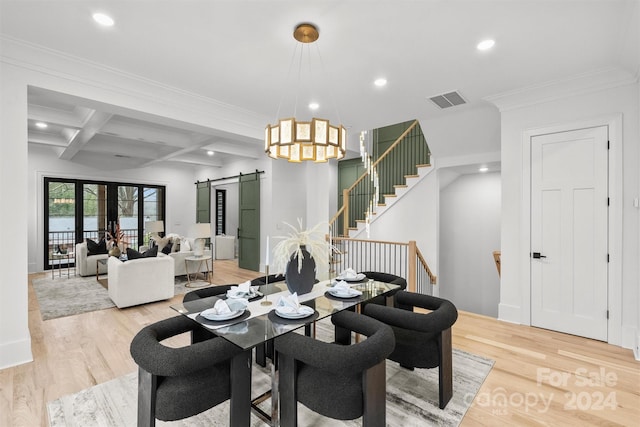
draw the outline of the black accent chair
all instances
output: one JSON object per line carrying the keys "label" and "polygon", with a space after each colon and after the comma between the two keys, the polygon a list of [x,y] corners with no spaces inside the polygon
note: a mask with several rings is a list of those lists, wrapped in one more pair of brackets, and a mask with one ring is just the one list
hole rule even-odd
{"label": "black accent chair", "polygon": [[332,322],[337,327],[344,328],[367,336],[368,338],[356,344],[344,345],[323,342],[294,332],[286,334],[275,339],[275,345],[279,367],[279,387],[281,411],[281,426],[286,427],[297,426],[297,402],[322,415],[333,419],[348,420],[363,416],[363,427],[386,426],[386,357],[393,351],[394,343],[393,332],[390,327],[371,318],[347,310],[332,315]]}
{"label": "black accent chair", "polygon": [[[226,285],[218,285],[194,290],[185,294],[183,298],[183,303],[219,295],[223,295],[235,285],[228,284]],[[191,332],[191,342],[194,343],[217,337],[216,335],[203,327],[198,328],[194,328]]]}
{"label": "black accent chair", "polygon": [[[138,380],[138,426],[155,426],[155,420],[172,421],[194,416],[231,398],[231,359],[243,350],[221,338],[211,339],[178,348],[167,347],[160,342],[166,339],[201,327],[183,315],[163,320],[145,327],[133,338],[130,348],[131,355],[139,367]],[[250,375],[247,382],[243,387],[250,387]]]}
{"label": "black accent chair", "polygon": [[[395,299],[395,295],[398,291],[407,289],[407,282],[404,278],[392,274],[379,272],[369,271],[359,272],[363,274],[369,279],[382,282],[399,285],[400,288],[389,293],[388,295],[393,298],[393,305],[396,306]],[[362,305],[363,308],[368,304],[386,305],[387,296],[378,296],[368,301]]]}
{"label": "black accent chair", "polygon": [[[396,295],[397,308],[370,304],[364,308],[364,314],[390,325],[394,331],[396,343],[395,348],[388,358],[399,363],[402,367],[413,370],[415,368],[439,368],[439,408],[444,409],[451,398],[453,393],[451,328],[457,319],[458,315],[457,309],[450,301],[436,297],[404,291],[398,291]],[[414,306],[433,311],[429,313],[421,313],[413,312]]]}

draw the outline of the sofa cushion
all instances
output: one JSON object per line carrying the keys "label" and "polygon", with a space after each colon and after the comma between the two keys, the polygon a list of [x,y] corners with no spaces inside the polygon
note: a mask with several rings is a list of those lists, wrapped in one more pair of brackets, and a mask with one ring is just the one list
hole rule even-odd
{"label": "sofa cushion", "polygon": [[154,247],[150,249],[143,253],[141,253],[131,248],[127,248],[126,252],[127,254],[127,259],[130,260],[142,258],[156,257],[158,253],[158,246],[154,246]]}
{"label": "sofa cushion", "polygon": [[183,239],[180,239],[180,252],[189,252],[192,250],[191,245],[190,239],[185,238],[181,238]]}
{"label": "sofa cushion", "polygon": [[97,243],[91,239],[86,239],[88,255],[108,254],[108,251],[106,246],[106,242],[103,238],[99,243]]}
{"label": "sofa cushion", "polygon": [[171,253],[172,251],[172,246],[174,245],[170,242],[164,246],[161,250],[161,252],[167,255]]}
{"label": "sofa cushion", "polygon": [[164,247],[171,243],[171,239],[168,237],[162,237],[162,238],[155,240],[155,244],[157,245],[159,249],[157,250],[161,251],[165,248]]}

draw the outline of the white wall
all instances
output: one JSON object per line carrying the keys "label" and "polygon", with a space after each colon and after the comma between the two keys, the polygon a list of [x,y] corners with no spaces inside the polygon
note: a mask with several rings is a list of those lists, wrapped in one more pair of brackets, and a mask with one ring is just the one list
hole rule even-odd
{"label": "white wall", "polygon": [[[370,239],[375,240],[398,242],[406,242],[415,240],[418,248],[421,252],[433,274],[438,275],[438,223],[439,187],[437,174],[432,171],[415,185],[389,209],[376,215],[370,227]],[[433,289],[436,296],[439,292],[438,285]],[[362,233],[358,238],[365,238],[366,234]]]}
{"label": "white wall", "polygon": [[498,311],[500,279],[491,252],[500,249],[500,229],[501,189],[500,174],[496,172],[483,174],[463,174],[440,192],[440,216],[439,280],[440,296],[453,302],[458,309],[493,317],[497,317]]}
{"label": "white wall", "polygon": [[[566,123],[577,123],[587,121],[605,122],[607,117],[622,114],[621,146],[615,148],[621,157],[621,164],[610,170],[610,176],[616,179],[612,184],[615,195],[612,203],[620,206],[619,216],[610,223],[614,230],[620,230],[609,243],[614,249],[618,244],[621,250],[610,265],[610,269],[620,269],[621,274],[608,286],[619,286],[620,293],[615,300],[609,302],[611,307],[619,307],[612,314],[613,322],[618,322],[610,336],[610,342],[629,348],[634,347],[639,325],[638,307],[639,279],[638,267],[640,234],[639,230],[638,209],[632,205],[639,193],[638,158],[639,153],[638,82],[608,88],[593,92],[502,110],[502,231],[501,235],[502,263],[502,276],[499,318],[513,322],[529,324],[528,307],[523,307],[523,301],[527,301],[523,282],[528,280],[523,266],[528,262],[528,250],[523,243],[528,239],[527,231],[529,226],[524,208],[529,202],[523,198],[523,185],[528,179],[524,174],[525,145],[523,138],[528,130]],[[622,182],[616,181],[618,176],[622,177]]]}

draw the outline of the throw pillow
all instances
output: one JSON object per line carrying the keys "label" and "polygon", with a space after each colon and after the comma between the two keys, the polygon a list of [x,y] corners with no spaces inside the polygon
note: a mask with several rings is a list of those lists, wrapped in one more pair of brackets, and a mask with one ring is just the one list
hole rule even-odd
{"label": "throw pillow", "polygon": [[158,250],[162,251],[166,245],[167,246],[170,242],[170,239],[166,237],[164,237],[155,241],[159,249]]}
{"label": "throw pillow", "polygon": [[[172,251],[172,247],[173,245],[170,241],[168,244],[164,246],[161,250],[161,252],[167,255],[169,255]],[[157,249],[157,246],[156,247]]]}
{"label": "throw pillow", "polygon": [[158,252],[158,246],[154,246],[154,247],[150,249],[143,253],[141,253],[131,248],[127,248],[126,251],[128,260],[132,260],[141,258],[156,257]]}
{"label": "throw pillow", "polygon": [[180,252],[189,252],[192,250],[191,247],[189,240],[190,239],[185,238],[182,238],[180,241]]}
{"label": "throw pillow", "polygon": [[106,246],[106,242],[103,238],[99,243],[97,243],[91,239],[86,239],[88,255],[108,254],[108,251]]}

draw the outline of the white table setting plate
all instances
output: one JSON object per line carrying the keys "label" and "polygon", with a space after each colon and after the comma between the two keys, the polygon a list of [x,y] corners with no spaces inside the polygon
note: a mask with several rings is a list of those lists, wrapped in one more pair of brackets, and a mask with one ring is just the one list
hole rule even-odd
{"label": "white table setting plate", "polygon": [[363,294],[359,291],[353,289],[347,288],[332,288],[328,290],[329,294],[335,297],[342,298],[353,298],[361,295]]}
{"label": "white table setting plate", "polygon": [[208,320],[216,321],[220,321],[229,320],[240,316],[244,313],[245,309],[237,310],[226,313],[219,314],[215,308],[211,308],[206,310],[205,310],[200,313],[201,316]]}
{"label": "white table setting plate", "polygon": [[315,313],[314,309],[310,307],[302,305],[297,311],[290,307],[275,307],[275,313],[279,316],[286,319],[299,319],[310,316]]}

